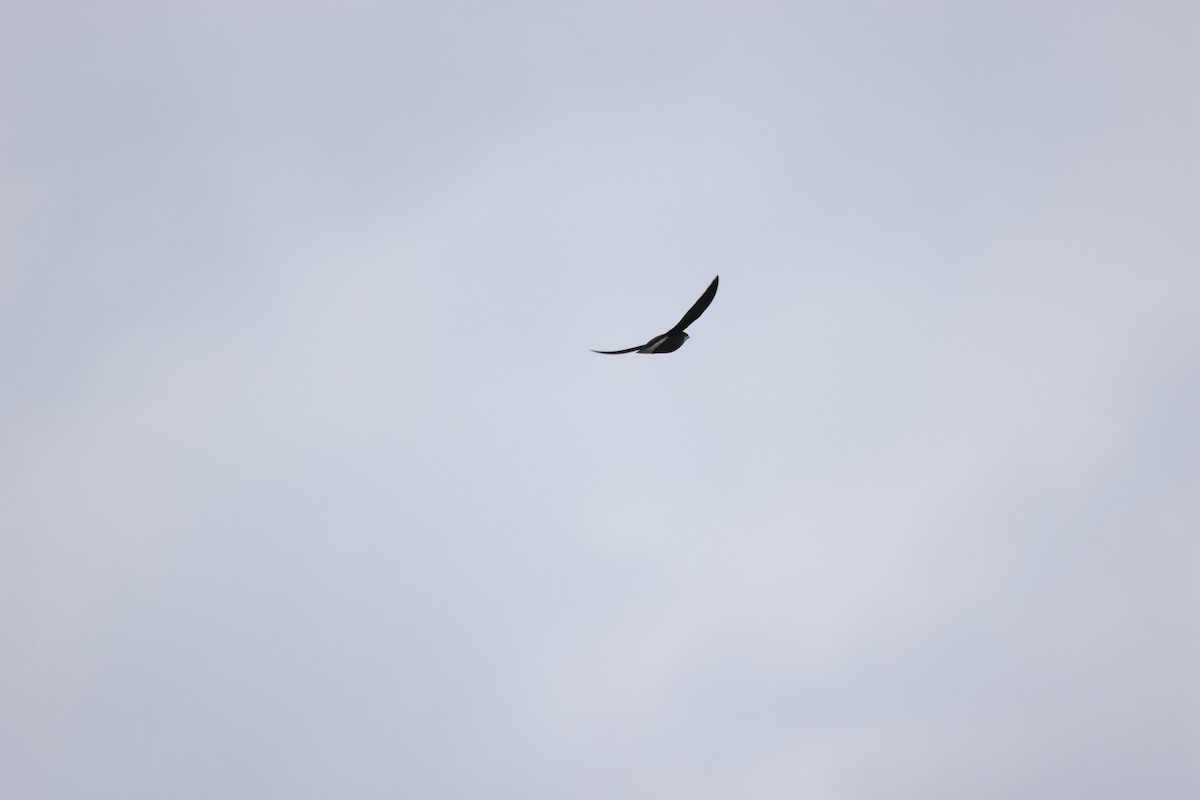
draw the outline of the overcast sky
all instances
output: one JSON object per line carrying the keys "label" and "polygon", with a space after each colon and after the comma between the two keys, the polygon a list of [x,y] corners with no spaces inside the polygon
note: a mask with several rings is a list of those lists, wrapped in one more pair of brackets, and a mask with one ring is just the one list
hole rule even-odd
{"label": "overcast sky", "polygon": [[[464,798],[1197,799],[1200,789],[1200,9],[1193,0],[439,2],[10,2],[0,12],[0,797],[19,799]],[[596,356],[666,331],[719,273],[721,290],[681,351],[666,356]]]}

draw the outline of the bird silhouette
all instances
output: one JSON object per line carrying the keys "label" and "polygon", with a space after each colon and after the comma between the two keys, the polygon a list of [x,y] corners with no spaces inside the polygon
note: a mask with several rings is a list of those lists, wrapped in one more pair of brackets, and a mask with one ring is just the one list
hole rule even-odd
{"label": "bird silhouette", "polygon": [[623,354],[635,352],[646,354],[670,353],[678,349],[691,337],[684,330],[699,318],[709,306],[717,293],[719,278],[717,275],[701,296],[685,314],[675,326],[665,333],[654,337],[644,344],[625,349],[613,351],[591,351],[600,354]]}

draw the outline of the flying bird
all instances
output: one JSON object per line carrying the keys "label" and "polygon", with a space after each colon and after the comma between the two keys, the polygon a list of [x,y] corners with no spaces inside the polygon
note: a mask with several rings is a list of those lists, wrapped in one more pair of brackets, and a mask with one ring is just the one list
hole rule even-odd
{"label": "flying bird", "polygon": [[670,353],[678,349],[691,337],[684,330],[702,315],[717,294],[719,279],[718,275],[699,298],[676,325],[667,332],[653,338],[644,344],[625,349],[613,351],[591,351],[600,354],[623,354],[637,352],[644,354]]}

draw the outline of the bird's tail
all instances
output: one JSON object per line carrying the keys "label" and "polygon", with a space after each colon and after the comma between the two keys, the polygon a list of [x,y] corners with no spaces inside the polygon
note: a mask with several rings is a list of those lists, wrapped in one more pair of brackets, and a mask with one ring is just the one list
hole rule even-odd
{"label": "bird's tail", "polygon": [[624,354],[636,352],[646,345],[639,345],[630,348],[614,351],[603,351],[591,350],[591,352],[602,354]]}

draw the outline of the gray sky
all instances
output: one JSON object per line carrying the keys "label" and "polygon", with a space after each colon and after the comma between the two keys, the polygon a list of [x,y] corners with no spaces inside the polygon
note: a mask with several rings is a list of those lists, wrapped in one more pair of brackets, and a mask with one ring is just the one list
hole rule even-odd
{"label": "gray sky", "polygon": [[[63,2],[0,8],[0,795],[7,798],[1062,798],[1200,798],[1200,8],[1184,1],[463,3]],[[670,326],[718,273],[722,290],[682,351],[663,357],[591,355],[640,342]]]}

